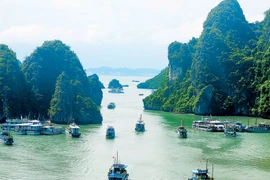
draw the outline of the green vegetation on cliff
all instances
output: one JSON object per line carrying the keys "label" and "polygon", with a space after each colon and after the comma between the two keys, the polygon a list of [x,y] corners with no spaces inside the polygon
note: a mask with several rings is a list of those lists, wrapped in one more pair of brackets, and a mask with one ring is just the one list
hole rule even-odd
{"label": "green vegetation on cliff", "polygon": [[[54,41],[45,41],[42,46],[37,48],[22,64],[22,70],[25,75],[26,79],[30,84],[35,97],[31,103],[35,105],[35,109],[32,109],[34,114],[40,114],[46,118],[47,114],[51,118],[53,122],[62,123],[66,123],[72,118],[76,119],[78,123],[84,124],[93,123],[100,123],[102,119],[100,112],[97,106],[91,98],[91,85],[81,64],[76,54],[70,50],[70,47],[57,40]],[[67,109],[71,110],[70,112],[66,112]],[[68,97],[63,97],[65,93]],[[70,117],[67,119],[68,114]]]}
{"label": "green vegetation on cliff", "polygon": [[27,89],[24,77],[19,66],[19,61],[17,60],[15,52],[12,51],[7,45],[1,44],[0,45],[0,100],[0,116],[8,117],[13,116],[20,116],[20,113],[28,111],[29,106],[27,103],[27,98],[28,96]]}
{"label": "green vegetation on cliff", "polygon": [[94,75],[88,76],[88,77],[90,85],[90,96],[93,101],[99,106],[101,105],[101,102],[103,97],[103,93],[101,89],[105,88],[104,87],[104,86],[99,80],[99,78],[97,74],[92,74]]}
{"label": "green vegetation on cliff", "polygon": [[115,79],[113,79],[109,82],[108,87],[108,88],[115,89],[121,89],[123,87],[120,83],[119,80]]}
{"label": "green vegetation on cliff", "polygon": [[166,68],[162,70],[159,74],[152,78],[142,83],[139,83],[137,86],[137,88],[144,89],[157,89],[162,86],[164,82],[167,77],[168,72],[168,68]]}
{"label": "green vegetation on cliff", "polygon": [[270,116],[269,99],[269,67],[270,63],[269,54],[269,36],[270,32],[269,15],[269,9],[265,14],[265,19],[261,22],[250,24],[246,21],[241,8],[236,0],[224,0],[218,6],[211,10],[204,24],[204,29],[198,40],[194,38],[188,43],[183,43],[175,42],[171,43],[168,49],[169,69],[169,76],[165,84],[152,94],[144,99],[144,105],[145,109],[160,110],[174,112],[202,114],[225,115],[258,115],[268,117]]}

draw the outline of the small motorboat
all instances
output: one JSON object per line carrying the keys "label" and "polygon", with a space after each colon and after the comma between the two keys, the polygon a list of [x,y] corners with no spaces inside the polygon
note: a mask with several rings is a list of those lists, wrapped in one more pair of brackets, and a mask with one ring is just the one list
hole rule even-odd
{"label": "small motorboat", "polygon": [[176,130],[178,134],[181,138],[187,138],[187,131],[185,127],[184,128],[183,124],[181,120],[181,125],[176,128]]}
{"label": "small motorboat", "polygon": [[114,109],[116,106],[114,102],[110,102],[107,107],[109,109]]}
{"label": "small motorboat", "polygon": [[110,138],[111,139],[115,138],[115,130],[113,126],[108,126],[106,132],[106,138]]}

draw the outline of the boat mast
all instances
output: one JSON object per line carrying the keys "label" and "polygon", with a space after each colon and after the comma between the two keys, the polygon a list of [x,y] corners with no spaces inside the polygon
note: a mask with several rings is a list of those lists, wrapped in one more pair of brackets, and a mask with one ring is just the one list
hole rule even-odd
{"label": "boat mast", "polygon": [[213,174],[214,169],[214,165],[212,163],[212,179],[214,179]]}
{"label": "boat mast", "polygon": [[207,171],[208,162],[208,158],[206,161],[206,169]]}
{"label": "boat mast", "polygon": [[117,159],[116,163],[118,164],[118,152],[117,150],[117,154],[116,161]]}

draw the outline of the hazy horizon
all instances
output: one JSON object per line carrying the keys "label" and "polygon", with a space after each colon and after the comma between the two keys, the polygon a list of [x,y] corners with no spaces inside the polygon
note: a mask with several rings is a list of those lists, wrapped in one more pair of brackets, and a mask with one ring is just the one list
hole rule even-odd
{"label": "hazy horizon", "polygon": [[[150,0],[144,1],[140,0],[134,1],[116,0],[118,1],[106,0],[97,1],[93,0],[50,0],[46,1],[42,0],[5,0],[1,3],[0,12],[0,43],[7,44],[11,49],[15,51],[19,60],[23,61],[25,57],[30,55],[38,46],[41,46],[44,41],[58,39],[70,46],[73,51],[77,54],[84,68],[85,69],[106,66],[113,68],[144,68],[163,69],[168,65],[167,54],[167,48],[172,41],[187,42],[193,37],[199,37],[208,14],[221,0],[203,0],[205,1],[193,0],[188,1],[182,0]],[[238,0],[246,18],[250,22],[259,21],[263,20],[264,12],[270,8],[270,1],[266,0],[248,1],[250,0]]]}

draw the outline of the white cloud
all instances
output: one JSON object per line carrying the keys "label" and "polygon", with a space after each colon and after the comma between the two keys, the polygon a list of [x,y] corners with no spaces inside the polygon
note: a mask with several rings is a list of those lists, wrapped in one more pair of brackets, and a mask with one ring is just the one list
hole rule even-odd
{"label": "white cloud", "polygon": [[156,44],[162,44],[167,45],[174,41],[187,42],[193,37],[197,37],[198,38],[201,33],[203,29],[203,25],[202,24],[204,20],[205,19],[196,19],[195,21],[191,21],[191,22],[188,21],[183,23],[179,26],[174,28],[169,27],[165,28],[158,27],[153,30],[154,33],[152,34],[150,39]]}
{"label": "white cloud", "polygon": [[[90,53],[86,48],[81,48],[82,46],[102,48],[100,51],[108,52],[104,47],[109,48],[113,46],[117,49],[125,48],[125,53],[130,54],[137,48],[145,49],[147,46],[164,48],[166,53],[168,45],[174,41],[186,42],[193,37],[198,37],[202,30],[202,25],[211,9],[223,0],[137,0],[35,0],[2,0],[0,8],[0,43],[5,43],[12,47],[16,47],[17,55],[21,57],[31,53],[31,50],[42,44],[46,40],[60,39],[72,47],[77,47],[76,51],[89,56],[89,59],[100,59],[100,53],[95,53],[100,49],[96,49]],[[246,0],[238,0],[248,21],[252,22],[263,19],[263,12],[270,8],[270,0],[258,0],[254,1]],[[153,65],[158,64],[150,62],[149,58],[158,53],[153,49],[149,48],[149,50],[139,58],[144,58]],[[122,59],[123,52],[114,52],[109,56],[117,59]],[[156,55],[154,61],[167,61],[166,56],[163,51],[159,59]],[[29,51],[25,52],[19,48],[22,46],[28,46]],[[130,61],[135,61],[131,57]],[[128,56],[124,59],[129,59]]]}

